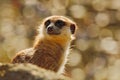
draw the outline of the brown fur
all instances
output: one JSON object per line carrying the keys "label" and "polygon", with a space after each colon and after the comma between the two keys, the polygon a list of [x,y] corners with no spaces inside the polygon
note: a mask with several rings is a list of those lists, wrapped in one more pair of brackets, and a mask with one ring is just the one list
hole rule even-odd
{"label": "brown fur", "polygon": [[[16,54],[18,55],[14,55],[16,56],[12,59],[12,63],[25,63],[29,61],[33,55],[33,49],[31,47],[30,49],[26,49],[21,51],[18,53]],[[32,54],[28,54],[31,53],[32,52]],[[27,51],[27,52],[26,53],[26,51]]]}
{"label": "brown fur", "polygon": [[52,41],[42,40],[44,41],[40,41],[35,47],[35,51],[34,55],[30,61],[29,62],[37,65],[41,67],[43,67],[47,69],[52,70],[56,72],[57,72],[58,68],[59,69],[61,63],[62,55],[64,54],[62,54],[64,50],[63,49],[61,45],[53,42]]}

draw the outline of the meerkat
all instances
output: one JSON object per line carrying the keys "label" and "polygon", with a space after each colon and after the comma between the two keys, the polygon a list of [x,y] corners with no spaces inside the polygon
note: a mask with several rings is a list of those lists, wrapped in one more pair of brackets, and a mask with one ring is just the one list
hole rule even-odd
{"label": "meerkat", "polygon": [[19,52],[18,52],[12,60],[12,63],[31,63],[43,68],[54,71],[55,72],[59,74],[63,73],[64,72],[64,68],[67,61],[67,59],[69,52],[70,44],[73,39],[72,38],[76,31],[76,27],[77,27],[75,22],[63,16],[51,16],[44,19],[39,27],[38,32],[38,34],[35,40],[35,42],[32,48],[26,49]]}

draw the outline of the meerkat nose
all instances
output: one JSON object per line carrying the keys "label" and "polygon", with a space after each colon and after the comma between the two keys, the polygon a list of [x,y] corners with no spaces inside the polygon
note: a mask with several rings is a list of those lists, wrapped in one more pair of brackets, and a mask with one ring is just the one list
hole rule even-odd
{"label": "meerkat nose", "polygon": [[53,32],[54,31],[53,26],[51,26],[47,28],[48,33],[49,32]]}

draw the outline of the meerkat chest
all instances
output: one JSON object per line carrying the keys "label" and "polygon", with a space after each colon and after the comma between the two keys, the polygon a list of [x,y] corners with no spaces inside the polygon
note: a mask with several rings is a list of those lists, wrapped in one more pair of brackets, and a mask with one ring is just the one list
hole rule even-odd
{"label": "meerkat chest", "polygon": [[29,62],[44,68],[55,71],[56,73],[60,67],[60,66],[62,63],[64,54],[64,50],[60,45],[56,44],[49,43],[51,44],[43,44],[39,45],[35,48],[35,52],[33,56],[30,60]]}

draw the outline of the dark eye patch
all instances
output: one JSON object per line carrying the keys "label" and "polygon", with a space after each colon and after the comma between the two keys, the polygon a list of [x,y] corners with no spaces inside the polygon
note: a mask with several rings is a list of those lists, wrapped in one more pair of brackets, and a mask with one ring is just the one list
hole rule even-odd
{"label": "dark eye patch", "polygon": [[55,27],[56,26],[59,28],[61,28],[67,24],[65,22],[61,20],[57,20],[55,23]]}
{"label": "dark eye patch", "polygon": [[45,22],[45,27],[47,27],[51,22],[52,21],[48,20]]}

